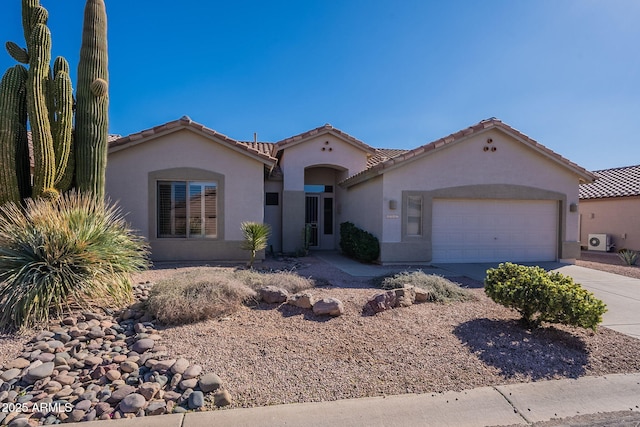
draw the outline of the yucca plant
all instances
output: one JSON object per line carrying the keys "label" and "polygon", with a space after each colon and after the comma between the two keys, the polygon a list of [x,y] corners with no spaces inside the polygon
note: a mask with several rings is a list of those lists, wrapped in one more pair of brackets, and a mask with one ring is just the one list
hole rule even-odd
{"label": "yucca plant", "polygon": [[241,246],[242,249],[250,251],[250,259],[247,265],[252,268],[257,252],[266,248],[269,236],[270,236],[271,232],[270,226],[268,224],[252,222],[241,222],[241,229],[243,234],[244,240]]}
{"label": "yucca plant", "polygon": [[638,261],[639,253],[636,251],[631,250],[627,249],[623,249],[618,252],[618,257],[629,266],[636,265],[637,261]]}
{"label": "yucca plant", "polygon": [[48,321],[50,315],[57,316],[72,308],[96,305],[111,307],[119,306],[130,301],[132,294],[130,273],[147,267],[148,248],[144,241],[129,228],[117,206],[90,196],[71,192],[53,201],[42,199],[27,199],[24,207],[11,202],[0,207],[0,329],[15,329],[34,326]]}

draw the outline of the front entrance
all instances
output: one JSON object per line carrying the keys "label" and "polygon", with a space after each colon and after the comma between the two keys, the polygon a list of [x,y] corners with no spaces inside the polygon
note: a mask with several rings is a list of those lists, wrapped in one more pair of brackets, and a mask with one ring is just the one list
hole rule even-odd
{"label": "front entrance", "polygon": [[[322,192],[306,192],[305,205],[305,227],[306,239],[310,249],[314,249],[331,250],[335,249],[334,222],[334,197],[331,186],[305,186],[307,190],[322,190]],[[327,188],[332,192],[326,192]]]}

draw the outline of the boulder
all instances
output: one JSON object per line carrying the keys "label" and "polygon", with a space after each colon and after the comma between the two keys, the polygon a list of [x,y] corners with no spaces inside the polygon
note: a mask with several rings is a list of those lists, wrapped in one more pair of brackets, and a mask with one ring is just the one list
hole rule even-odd
{"label": "boulder", "polygon": [[367,307],[373,310],[374,313],[378,313],[395,307],[396,303],[396,295],[394,291],[388,291],[375,294],[367,303]]}
{"label": "boulder", "polygon": [[313,310],[314,314],[319,315],[341,316],[344,312],[344,306],[342,302],[338,299],[329,297],[318,301],[313,305]]}
{"label": "boulder", "polygon": [[312,294],[307,292],[299,293],[293,295],[288,298],[287,303],[294,306],[306,309],[310,309],[316,301]]}
{"label": "boulder", "polygon": [[431,294],[427,291],[421,288],[416,287],[415,289],[414,287],[415,295],[415,302],[427,302],[431,300]]}
{"label": "boulder", "polygon": [[415,288],[411,286],[405,287],[394,290],[396,299],[395,307],[407,307],[413,305],[416,299],[416,295]]}
{"label": "boulder", "polygon": [[260,298],[265,302],[271,304],[279,303],[283,303],[287,301],[289,295],[288,292],[284,289],[273,286],[268,286],[259,290]]}

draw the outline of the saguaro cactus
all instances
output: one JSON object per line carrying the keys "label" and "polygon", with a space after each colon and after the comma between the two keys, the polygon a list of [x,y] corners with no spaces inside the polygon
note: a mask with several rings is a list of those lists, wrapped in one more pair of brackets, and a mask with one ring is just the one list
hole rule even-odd
{"label": "saguaro cactus", "polygon": [[44,8],[38,7],[33,9],[31,24],[31,34],[27,44],[30,60],[30,64],[27,85],[27,103],[29,119],[31,130],[35,166],[34,170],[33,197],[41,196],[46,190],[48,196],[54,192],[55,176],[55,156],[53,139],[48,106],[48,93],[51,52],[51,34],[46,25],[48,14]]}
{"label": "saguaro cactus", "polygon": [[[23,102],[14,106],[21,109],[15,112],[13,120],[17,118],[25,130],[18,132],[12,150],[16,155],[16,161],[11,165],[5,165],[16,177],[22,198],[33,196],[57,197],[58,189],[64,191],[69,188],[73,174],[72,134],[73,118],[73,94],[67,61],[61,57],[56,59],[51,76],[51,35],[47,26],[48,12],[40,5],[39,0],[22,0],[22,17],[25,40],[27,45],[25,49],[12,42],[7,42],[6,47],[10,55],[19,62],[29,65],[25,85],[27,97],[20,98]],[[31,188],[30,169],[26,136],[27,120],[30,124],[32,139],[34,167],[33,174],[33,188]],[[7,145],[2,149],[3,159],[11,154]],[[5,109],[0,120],[4,120],[12,113]]]}
{"label": "saguaro cactus", "polygon": [[78,70],[78,80],[75,143],[76,181],[77,186],[80,191],[88,191],[100,198],[104,197],[104,191],[107,155],[108,131],[108,68],[107,45],[107,20],[105,4],[103,0],[87,0],[84,13],[84,21],[82,42]]}
{"label": "saguaro cactus", "polygon": [[27,77],[27,71],[22,65],[17,65],[7,70],[0,83],[0,205],[10,201],[19,203],[22,197],[19,180],[17,172],[18,154],[24,155],[24,147],[20,145],[26,145],[26,129],[22,120],[26,99],[25,85]]}

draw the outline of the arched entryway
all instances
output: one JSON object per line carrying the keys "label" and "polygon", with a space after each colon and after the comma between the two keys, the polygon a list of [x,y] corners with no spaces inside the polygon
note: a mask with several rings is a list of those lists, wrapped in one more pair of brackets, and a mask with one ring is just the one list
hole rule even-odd
{"label": "arched entryway", "polygon": [[305,229],[308,246],[312,250],[333,250],[337,248],[339,237],[339,230],[337,226],[338,216],[337,210],[340,193],[337,183],[346,177],[346,170],[330,166],[316,166],[305,168],[304,180],[305,202]]}

